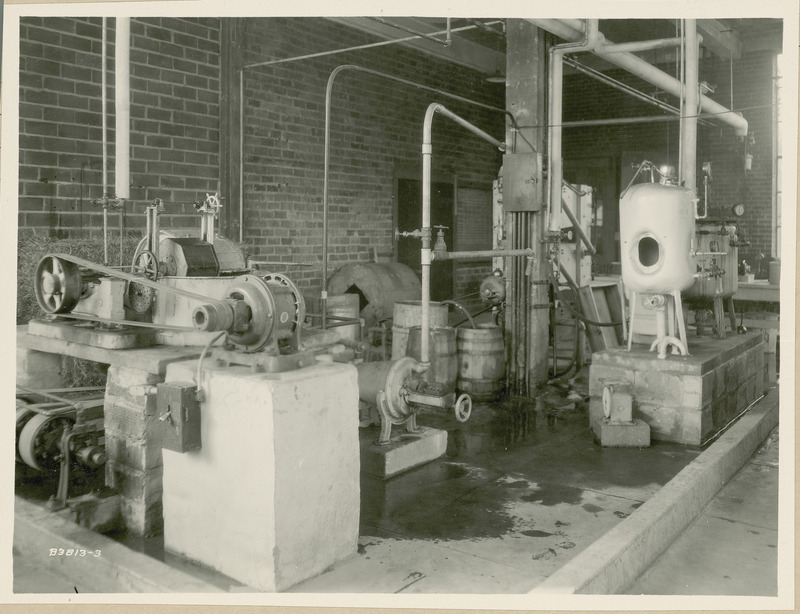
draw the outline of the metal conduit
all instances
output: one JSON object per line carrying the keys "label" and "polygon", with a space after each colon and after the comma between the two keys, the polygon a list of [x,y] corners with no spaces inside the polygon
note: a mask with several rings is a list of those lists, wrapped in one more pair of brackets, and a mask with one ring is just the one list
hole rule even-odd
{"label": "metal conduit", "polygon": [[449,47],[452,43],[450,24],[451,18],[447,18],[446,40],[439,39],[430,34],[420,32],[399,24],[387,21],[382,18],[376,17],[368,17],[368,19],[375,21],[393,28],[401,30],[442,45],[445,47]]}

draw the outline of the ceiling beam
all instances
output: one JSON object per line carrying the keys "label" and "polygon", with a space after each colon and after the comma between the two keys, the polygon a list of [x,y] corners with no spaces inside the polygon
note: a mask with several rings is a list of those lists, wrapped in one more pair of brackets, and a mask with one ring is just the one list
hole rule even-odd
{"label": "ceiling beam", "polygon": [[[427,55],[443,59],[472,69],[488,75],[505,74],[505,54],[470,41],[453,32],[451,45],[447,47],[422,38],[398,44],[420,51]],[[387,40],[405,38],[412,35],[405,31],[364,17],[330,17],[329,20],[342,24]],[[385,20],[425,34],[439,31],[427,21],[408,17],[390,17]],[[443,34],[436,38],[446,39]]]}
{"label": "ceiling beam", "polygon": [[697,19],[697,32],[702,35],[703,39],[702,46],[722,59],[738,59],[741,57],[742,47],[740,37],[738,33],[730,27],[715,19]]}

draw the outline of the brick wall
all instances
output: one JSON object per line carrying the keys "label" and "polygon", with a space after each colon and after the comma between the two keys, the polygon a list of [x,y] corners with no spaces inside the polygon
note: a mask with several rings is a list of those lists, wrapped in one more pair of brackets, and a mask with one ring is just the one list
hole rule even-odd
{"label": "brick wall", "polygon": [[[102,228],[102,208],[91,201],[102,197],[101,18],[24,17],[21,21],[20,44],[20,193],[18,222],[21,230],[43,232],[59,238],[99,235]],[[131,200],[125,204],[124,230],[140,232],[144,229],[144,209],[155,197],[165,200],[164,226],[200,226],[190,203],[217,189],[219,126],[219,19],[133,18],[131,24]],[[114,19],[109,19],[108,44],[111,56],[108,65],[108,126],[109,192],[114,193]],[[111,213],[110,225],[116,232],[119,214]]]}
{"label": "brick wall", "polygon": [[[313,263],[313,267],[281,266],[309,297],[318,296],[321,286],[324,95],[329,72],[342,63],[354,63],[503,108],[503,89],[487,84],[478,73],[395,46],[246,70],[244,150],[244,241],[249,252],[264,261]],[[219,19],[133,18],[131,25],[131,199],[125,206],[124,230],[142,233],[145,207],[156,197],[164,200],[168,211],[162,218],[163,226],[199,226],[191,203],[218,189],[220,174],[220,23]],[[91,202],[101,195],[100,18],[31,18],[22,19],[20,81],[20,228],[62,237],[100,235],[103,209]],[[345,262],[393,258],[393,178],[397,165],[421,164],[422,122],[427,105],[436,100],[497,137],[503,137],[504,116],[364,73],[343,72],[334,89],[331,138],[329,273]],[[374,42],[372,37],[319,18],[246,19],[242,47],[245,64]],[[499,151],[440,115],[434,122],[434,173],[489,190],[501,161]],[[114,20],[110,18],[109,45],[109,183],[113,192],[114,125],[113,82]],[[238,195],[223,195],[223,205],[237,206]],[[110,226],[116,233],[117,217],[112,213]]]}
{"label": "brick wall", "polygon": [[[741,249],[740,256],[752,261],[758,253],[770,254],[772,214],[772,138],[773,54],[765,52],[746,55],[733,64],[734,110],[740,110],[749,123],[749,132],[756,142],[747,149],[754,155],[752,171],[745,173],[743,169],[744,141],[735,137],[732,129],[718,125],[698,127],[698,191],[702,198],[703,178],[700,167],[704,161],[711,161],[713,178],[709,188],[711,211],[728,211],[733,204],[745,203],[746,212],[740,223],[752,245]],[[677,169],[678,163],[679,139],[678,121],[564,129],[564,158],[585,158],[594,155],[611,157],[617,170],[617,183],[621,177],[630,177],[630,169],[622,168],[628,161],[623,159],[627,151],[660,151]],[[564,121],[590,119],[660,115],[659,109],[581,75],[565,77],[564,104]],[[716,85],[715,92],[709,96],[728,108],[730,104],[730,63],[708,57],[700,66],[700,80]],[[610,75],[647,93],[655,93],[655,87],[621,71],[610,71]],[[675,104],[675,98],[662,94],[662,99]],[[670,74],[674,73],[674,66],[661,68]]]}
{"label": "brick wall", "polygon": [[[315,296],[320,288],[325,86],[332,69],[342,64],[354,64],[438,88],[502,108],[502,91],[485,83],[478,74],[397,46],[393,46],[247,70],[246,84],[245,150],[245,240],[266,260],[316,263],[314,267],[287,267],[288,274],[304,290]],[[502,138],[504,116],[372,75],[344,70],[336,80],[332,97],[329,193],[329,274],[344,263],[372,260],[375,251],[383,262],[393,259],[393,177],[396,167],[421,163],[421,145],[424,113],[430,102],[440,102],[493,135]],[[246,23],[246,62],[251,63],[374,42],[373,38],[321,19],[253,19]],[[501,161],[498,151],[440,114],[433,122],[433,172],[440,177],[458,177],[458,181],[485,186],[488,192]]]}

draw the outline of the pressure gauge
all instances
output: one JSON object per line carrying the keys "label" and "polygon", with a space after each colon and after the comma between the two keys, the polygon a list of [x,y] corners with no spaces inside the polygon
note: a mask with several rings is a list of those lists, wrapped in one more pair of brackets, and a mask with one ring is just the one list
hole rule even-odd
{"label": "pressure gauge", "polygon": [[744,214],[745,209],[743,204],[739,204],[733,205],[731,209],[732,212],[735,216],[740,217]]}

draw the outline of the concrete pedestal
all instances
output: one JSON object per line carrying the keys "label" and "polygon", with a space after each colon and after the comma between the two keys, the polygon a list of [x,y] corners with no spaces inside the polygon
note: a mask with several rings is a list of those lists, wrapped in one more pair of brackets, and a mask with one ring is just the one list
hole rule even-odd
{"label": "concrete pedestal", "polygon": [[447,432],[443,430],[420,426],[417,433],[407,433],[404,427],[394,426],[391,440],[387,445],[379,445],[377,441],[379,432],[375,429],[364,429],[361,438],[361,466],[364,473],[380,478],[388,478],[441,457],[446,452],[447,444]]}
{"label": "concrete pedestal", "polygon": [[622,380],[631,384],[634,403],[634,417],[643,420],[650,426],[652,439],[696,445],[702,445],[731,422],[764,391],[766,374],[762,336],[759,332],[742,335],[731,335],[724,339],[689,336],[689,356],[668,355],[666,359],[660,359],[646,347],[635,345],[629,353],[625,348],[613,348],[593,354],[590,372],[590,419],[592,427],[599,436],[599,425],[603,418],[602,393],[604,384]]}
{"label": "concrete pedestal", "polygon": [[597,438],[603,447],[636,447],[638,448],[649,447],[650,443],[650,426],[641,420],[635,419],[629,423],[624,423],[612,422],[602,419],[594,423],[593,427]]}
{"label": "concrete pedestal", "polygon": [[[213,568],[249,586],[264,591],[280,591],[320,573],[334,563],[357,551],[360,507],[357,370],[349,364],[329,363],[278,374],[253,373],[246,367],[221,367],[208,360],[200,378],[205,399],[201,404],[201,450],[184,453],[163,450],[164,548]],[[166,382],[194,381],[196,360],[169,365]]]}

